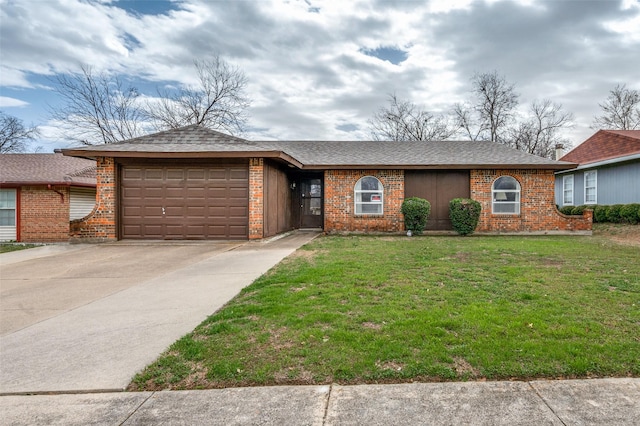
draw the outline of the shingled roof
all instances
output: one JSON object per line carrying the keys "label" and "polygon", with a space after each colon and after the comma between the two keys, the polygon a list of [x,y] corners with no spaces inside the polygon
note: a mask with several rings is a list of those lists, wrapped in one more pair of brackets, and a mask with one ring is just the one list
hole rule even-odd
{"label": "shingled roof", "polygon": [[102,156],[109,157],[181,158],[257,157],[275,158],[302,169],[395,168],[447,169],[496,168],[549,169],[560,170],[574,168],[576,164],[551,160],[533,155],[499,144],[488,142],[455,141],[406,142],[352,141],[251,141],[227,135],[196,125],[192,125],[113,144],[91,146],[62,150],[65,155],[92,157]]}
{"label": "shingled roof", "polygon": [[77,158],[65,156],[59,153],[53,154],[0,154],[0,185],[4,186],[11,185],[41,185],[48,184],[55,185],[96,187],[96,165],[95,161],[82,158]]}
{"label": "shingled roof", "polygon": [[636,154],[640,154],[640,130],[600,130],[561,158],[560,160],[577,163],[582,165],[592,163],[618,158],[627,157]]}

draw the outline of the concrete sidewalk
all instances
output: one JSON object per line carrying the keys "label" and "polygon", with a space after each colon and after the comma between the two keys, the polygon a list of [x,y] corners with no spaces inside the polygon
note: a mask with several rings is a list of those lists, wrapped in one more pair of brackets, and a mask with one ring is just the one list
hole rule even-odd
{"label": "concrete sidewalk", "polygon": [[299,386],[235,388],[217,390],[45,395],[0,397],[0,411],[3,425],[196,425],[200,424],[223,425],[419,425],[607,425],[640,425],[640,379],[598,379],[590,380],[507,382],[424,383],[391,385],[327,386]]}
{"label": "concrete sidewalk", "polygon": [[[61,288],[69,281],[75,283],[68,292],[76,296],[78,287],[88,287],[94,280],[127,285],[107,291],[97,299],[79,303],[0,337],[0,394],[46,392],[79,392],[116,391],[124,389],[135,374],[151,362],[172,343],[190,331],[232,298],[242,289],[299,247],[314,238],[318,233],[295,232],[278,239],[261,242],[236,243],[223,251],[212,245],[203,245],[199,250],[192,244],[153,243],[148,246],[117,247],[127,242],[81,250],[72,246],[66,250],[100,259],[99,272],[102,276],[96,277],[95,269],[85,270],[82,262],[71,262],[61,256],[65,248],[54,248],[36,263],[24,260],[29,256],[42,256],[42,250],[13,256],[3,262],[3,279],[12,274],[17,275],[11,283],[18,291],[20,277],[34,276],[38,279],[60,263],[65,272],[61,278],[46,283],[49,288]],[[152,273],[173,262],[175,251],[194,254],[182,263],[159,274]],[[99,257],[105,253],[119,257],[114,262]],[[153,253],[164,253],[162,258],[155,259]],[[122,255],[141,256],[122,260]],[[55,297],[50,291],[42,297]],[[14,263],[14,268],[4,269],[10,263]],[[130,274],[139,269],[133,279]]]}

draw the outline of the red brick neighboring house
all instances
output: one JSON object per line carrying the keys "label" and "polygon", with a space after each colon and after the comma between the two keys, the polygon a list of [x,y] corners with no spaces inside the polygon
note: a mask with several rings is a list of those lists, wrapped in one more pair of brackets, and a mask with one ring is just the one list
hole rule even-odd
{"label": "red brick neighboring house", "polygon": [[577,167],[556,172],[556,202],[560,207],[565,206],[592,205],[599,204],[603,205],[640,203],[640,130],[600,130],[564,156],[560,160],[578,164]]}
{"label": "red brick neighboring house", "polygon": [[403,232],[404,226],[400,207],[404,197],[419,196],[432,202],[432,211],[427,230],[451,230],[447,205],[452,198],[468,197],[481,201],[483,209],[478,231],[493,233],[538,233],[591,232],[591,211],[580,217],[570,217],[559,214],[554,203],[554,171],[576,167],[572,163],[552,161],[497,144],[484,142],[257,141],[237,138],[194,125],[137,138],[119,143],[63,150],[65,155],[96,158],[97,164],[97,206],[92,214],[72,229],[73,237],[85,239],[111,240],[122,239],[259,239],[293,229],[306,228],[322,229],[326,232]]}
{"label": "red brick neighboring house", "polygon": [[70,220],[81,219],[92,211],[95,204],[96,184],[96,163],[92,160],[64,156],[59,153],[54,154],[0,154],[0,241],[39,242],[65,242],[69,240]]}

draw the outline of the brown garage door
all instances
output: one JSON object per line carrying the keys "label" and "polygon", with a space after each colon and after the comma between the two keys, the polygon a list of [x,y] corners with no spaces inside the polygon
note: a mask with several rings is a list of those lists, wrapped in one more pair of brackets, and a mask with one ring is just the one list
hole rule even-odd
{"label": "brown garage door", "polygon": [[428,200],[431,204],[431,211],[426,228],[428,230],[449,230],[453,229],[449,215],[449,201],[455,198],[469,198],[470,194],[470,173],[466,170],[422,170],[418,171],[405,171],[405,197],[419,197]]}
{"label": "brown garage door", "polygon": [[246,239],[248,235],[248,166],[246,162],[211,164],[186,163],[126,164],[121,165],[120,194],[121,239]]}

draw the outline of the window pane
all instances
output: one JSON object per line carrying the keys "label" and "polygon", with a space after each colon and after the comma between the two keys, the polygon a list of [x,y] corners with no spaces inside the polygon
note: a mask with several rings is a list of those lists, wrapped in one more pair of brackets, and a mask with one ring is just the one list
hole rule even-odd
{"label": "window pane", "polygon": [[11,210],[5,209],[4,210],[0,210],[0,226],[15,226],[15,210]]}
{"label": "window pane", "polygon": [[364,177],[359,181],[361,190],[379,190],[379,182],[376,178],[372,177]]}
{"label": "window pane", "polygon": [[0,208],[11,209],[15,209],[16,205],[16,190],[12,189],[5,189],[0,191]]}
{"label": "window pane", "polygon": [[516,179],[510,176],[503,176],[499,178],[494,182],[494,189],[507,189],[515,190],[519,189],[519,185]]}
{"label": "window pane", "polygon": [[518,213],[517,208],[517,204],[515,203],[496,203],[493,205],[494,213]]}
{"label": "window pane", "polygon": [[382,204],[357,204],[356,207],[356,214],[381,214],[382,212]]}

